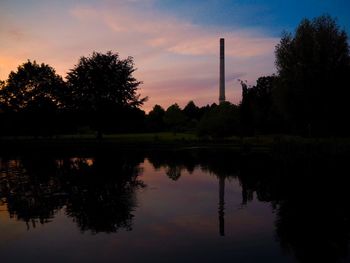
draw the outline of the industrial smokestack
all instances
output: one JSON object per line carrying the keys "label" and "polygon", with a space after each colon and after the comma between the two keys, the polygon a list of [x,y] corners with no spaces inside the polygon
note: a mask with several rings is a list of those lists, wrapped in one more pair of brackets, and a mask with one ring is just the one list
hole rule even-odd
{"label": "industrial smokestack", "polygon": [[219,103],[225,102],[225,40],[226,39],[222,38],[220,40],[220,78],[219,97]]}

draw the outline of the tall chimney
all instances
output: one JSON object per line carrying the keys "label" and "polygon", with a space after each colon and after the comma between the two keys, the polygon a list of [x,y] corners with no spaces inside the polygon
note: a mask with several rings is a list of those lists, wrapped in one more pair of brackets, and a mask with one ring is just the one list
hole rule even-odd
{"label": "tall chimney", "polygon": [[220,40],[220,76],[219,99],[219,103],[225,102],[225,40],[226,39],[222,38]]}

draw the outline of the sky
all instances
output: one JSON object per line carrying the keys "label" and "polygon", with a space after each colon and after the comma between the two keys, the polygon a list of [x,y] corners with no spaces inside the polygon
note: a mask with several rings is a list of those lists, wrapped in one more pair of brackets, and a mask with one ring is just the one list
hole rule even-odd
{"label": "sky", "polygon": [[350,17],[347,13],[350,8],[349,0],[198,0],[34,0],[0,0],[0,79],[5,81],[10,72],[29,59],[51,65],[63,77],[78,61],[81,56],[90,56],[93,51],[102,52],[112,51],[119,53],[121,58],[133,57],[137,70],[134,74],[137,79],[143,81],[140,91],[141,95],[150,97],[142,109],[149,111],[157,103],[165,108],[176,102],[183,108],[191,99],[199,106],[218,102],[219,72],[219,38],[224,36],[226,43],[226,99],[233,103],[239,103],[241,96],[241,89],[238,79],[246,80],[253,85],[258,77],[275,73],[274,58],[275,47],[284,31],[292,32],[303,18],[311,18],[324,14],[328,14],[337,19],[339,25],[349,33],[350,29]]}

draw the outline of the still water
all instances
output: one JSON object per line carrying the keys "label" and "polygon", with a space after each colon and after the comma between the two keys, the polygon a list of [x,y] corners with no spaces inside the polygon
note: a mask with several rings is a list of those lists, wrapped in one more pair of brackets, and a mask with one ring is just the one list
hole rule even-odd
{"label": "still water", "polygon": [[309,158],[297,156],[282,157],[278,155],[256,154],[243,155],[225,150],[184,150],[180,151],[97,152],[86,156],[64,154],[30,154],[19,156],[3,156],[0,161],[0,253],[2,262],[322,262],[348,262],[350,223],[348,165],[347,156]]}

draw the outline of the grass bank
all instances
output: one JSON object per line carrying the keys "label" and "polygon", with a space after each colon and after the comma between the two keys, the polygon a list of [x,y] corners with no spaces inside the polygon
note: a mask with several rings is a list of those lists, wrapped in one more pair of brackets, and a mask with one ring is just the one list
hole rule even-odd
{"label": "grass bank", "polygon": [[0,152],[26,150],[30,151],[37,150],[77,150],[80,152],[97,148],[109,150],[124,148],[178,148],[229,148],[245,152],[253,151],[256,152],[272,152],[284,154],[288,154],[292,153],[299,154],[318,154],[329,153],[334,154],[346,152],[350,152],[350,138],[305,138],[294,136],[279,135],[246,137],[231,137],[223,139],[203,138],[199,138],[195,134],[187,133],[174,133],[167,132],[163,133],[112,134],[108,135],[104,135],[102,140],[97,140],[95,134],[60,135],[49,137],[15,136],[0,137]]}

